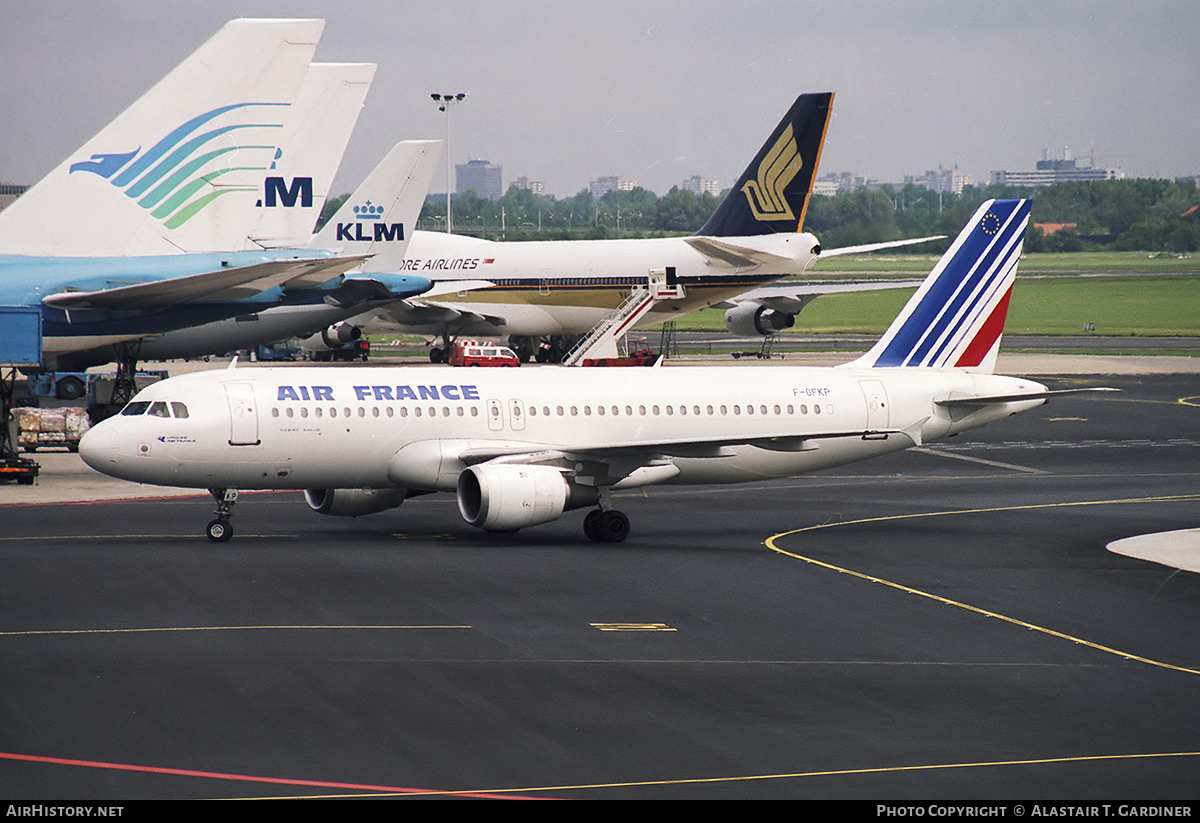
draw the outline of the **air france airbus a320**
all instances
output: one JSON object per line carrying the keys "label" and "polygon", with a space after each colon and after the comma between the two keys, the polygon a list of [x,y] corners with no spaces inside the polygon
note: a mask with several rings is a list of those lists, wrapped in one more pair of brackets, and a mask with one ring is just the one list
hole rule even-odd
{"label": "air france airbus a320", "polygon": [[160,485],[208,488],[218,501],[217,517],[206,530],[212,541],[231,538],[230,509],[239,489],[304,489],[311,508],[324,515],[358,516],[394,508],[411,496],[437,491],[456,493],[462,518],[485,531],[507,532],[552,521],[570,509],[594,507],[584,520],[584,532],[595,541],[620,542],[630,533],[628,517],[612,508],[611,491],[661,483],[718,484],[791,476],[875,457],[965,431],[1041,405],[1052,392],[1034,381],[992,374],[1028,218],[1029,201],[1007,199],[983,204],[880,341],[868,353],[843,367],[720,367],[625,369],[539,368],[508,371],[431,368],[233,368],[174,377],[142,390],[123,412],[91,429],[79,449],[88,466],[115,477]]}

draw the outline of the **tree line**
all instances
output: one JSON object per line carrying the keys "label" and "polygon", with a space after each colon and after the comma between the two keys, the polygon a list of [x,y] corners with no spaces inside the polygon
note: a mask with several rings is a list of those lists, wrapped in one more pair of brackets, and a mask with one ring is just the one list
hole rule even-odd
{"label": "tree line", "polygon": [[[1033,225],[1027,234],[1025,249],[1032,252],[1057,252],[1101,249],[1185,253],[1200,250],[1200,193],[1192,181],[1135,179],[1068,183],[1033,189],[996,186],[966,187],[961,194],[939,193],[914,185],[843,191],[831,196],[813,195],[804,227],[818,236],[825,247],[832,248],[931,235],[955,236],[979,204],[989,198],[1032,198],[1032,223],[1065,225],[1069,227],[1047,232]],[[699,229],[719,204],[720,198],[675,187],[661,197],[643,188],[610,192],[597,199],[587,190],[561,200],[513,186],[496,202],[480,197],[472,190],[452,198],[454,231],[508,240],[631,238],[688,234]],[[417,228],[445,231],[446,196],[434,194],[426,200]],[[912,251],[934,251],[945,247],[944,242]],[[330,215],[344,197],[327,204]]]}

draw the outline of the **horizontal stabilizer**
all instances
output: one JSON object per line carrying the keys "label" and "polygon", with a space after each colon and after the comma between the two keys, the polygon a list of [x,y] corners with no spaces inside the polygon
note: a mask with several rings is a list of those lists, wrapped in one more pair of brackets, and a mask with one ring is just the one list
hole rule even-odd
{"label": "horizontal stabilizer", "polygon": [[933,401],[938,405],[945,407],[966,406],[979,406],[1036,400],[1047,400],[1061,396],[1097,392],[1115,392],[1121,390],[1110,387],[1095,387],[1060,390],[1049,390],[1042,392],[1001,395],[951,397]]}
{"label": "horizontal stabilizer", "polygon": [[787,262],[787,258],[767,252],[763,252],[710,237],[688,237],[683,240],[699,252],[709,258],[710,262],[736,268],[757,266],[774,263]]}
{"label": "horizontal stabilizer", "polygon": [[884,242],[822,250],[821,257],[832,257],[866,253],[920,244],[932,241],[945,239],[947,235],[940,235],[926,237]]}

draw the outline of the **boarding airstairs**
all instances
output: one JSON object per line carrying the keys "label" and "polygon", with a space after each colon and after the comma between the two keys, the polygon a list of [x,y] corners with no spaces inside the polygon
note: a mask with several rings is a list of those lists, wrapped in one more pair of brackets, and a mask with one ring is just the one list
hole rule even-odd
{"label": "boarding airstairs", "polygon": [[633,288],[627,298],[611,313],[604,318],[568,352],[561,362],[565,365],[572,366],[580,364],[586,359],[615,358],[619,356],[619,342],[660,300],[683,298],[686,293],[685,287],[674,283],[674,267],[650,270],[645,287],[640,285]]}

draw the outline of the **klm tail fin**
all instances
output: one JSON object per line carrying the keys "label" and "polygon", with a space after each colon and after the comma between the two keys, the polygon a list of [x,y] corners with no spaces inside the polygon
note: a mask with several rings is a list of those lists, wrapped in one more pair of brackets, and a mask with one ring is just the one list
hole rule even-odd
{"label": "klm tail fin", "polygon": [[981,206],[883,336],[867,354],[846,365],[850,367],[900,367],[961,368],[974,372],[993,372],[1030,211],[1030,200],[991,200]]}
{"label": "klm tail fin", "polygon": [[255,221],[256,201],[273,192],[263,187],[305,78],[325,21],[318,20],[236,20],[229,23],[98,134],[0,214],[0,248],[4,253],[49,256],[117,256],[167,254],[182,251],[224,251],[240,248]]}
{"label": "klm tail fin", "polygon": [[363,269],[369,272],[396,272],[400,270],[406,248],[426,197],[441,154],[442,141],[404,141],[396,144],[334,216],[310,242],[311,248],[332,249],[346,255],[375,254]]}
{"label": "klm tail fin", "polygon": [[697,232],[697,236],[734,237],[801,231],[817,170],[832,107],[834,93],[818,93],[799,96],[757,155],[704,226]]}

